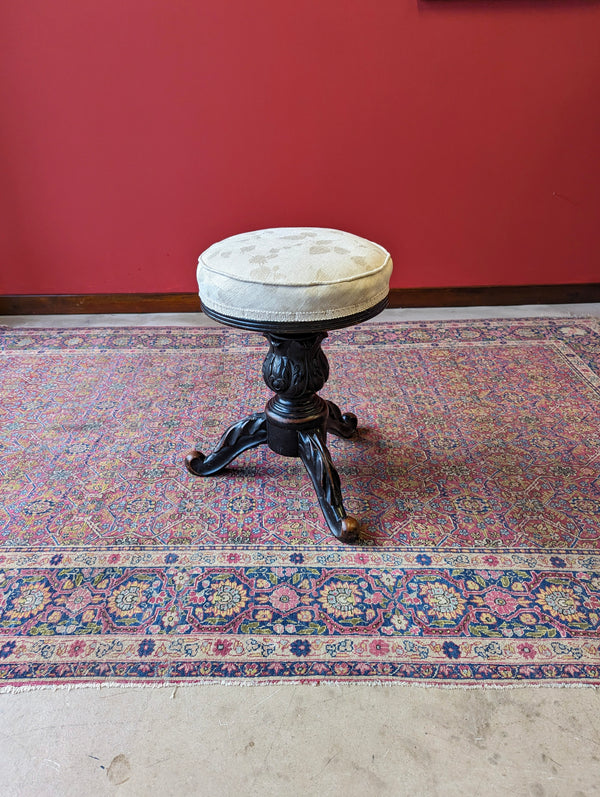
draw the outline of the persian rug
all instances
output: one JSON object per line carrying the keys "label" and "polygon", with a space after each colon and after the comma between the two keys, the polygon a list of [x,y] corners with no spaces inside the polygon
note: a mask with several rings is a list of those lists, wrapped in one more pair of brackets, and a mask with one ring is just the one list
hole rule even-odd
{"label": "persian rug", "polygon": [[199,479],[185,471],[184,456],[194,445],[209,452],[229,423],[264,406],[268,393],[259,375],[267,345],[260,335],[230,329],[0,329],[0,683],[5,687],[113,683],[348,681],[436,684],[600,684],[600,323],[590,319],[530,319],[485,321],[372,324],[332,333],[324,345],[332,373],[323,395],[359,415],[357,438],[328,440],[342,481],[347,510],[362,521],[365,536],[359,546],[343,546],[326,529],[310,482],[299,460],[278,457],[265,446],[244,453],[221,475]]}

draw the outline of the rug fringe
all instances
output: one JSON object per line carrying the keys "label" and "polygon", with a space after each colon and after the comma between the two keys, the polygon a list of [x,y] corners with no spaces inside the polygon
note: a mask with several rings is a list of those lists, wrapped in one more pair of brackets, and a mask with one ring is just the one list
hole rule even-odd
{"label": "rug fringe", "polygon": [[334,686],[350,690],[362,687],[386,687],[391,689],[404,688],[478,691],[513,689],[540,689],[587,688],[595,691],[600,689],[600,684],[575,682],[512,682],[492,683],[488,682],[476,683],[417,682],[398,680],[372,680],[356,681],[291,679],[287,680],[268,679],[250,682],[246,679],[205,679],[192,682],[137,683],[115,682],[64,684],[39,684],[13,685],[0,687],[0,694],[14,694],[37,691],[68,691],[82,689],[92,689],[97,690],[118,688],[123,689],[174,689],[172,699],[180,688],[188,688],[209,686],[244,687],[267,687],[302,686],[307,687]]}

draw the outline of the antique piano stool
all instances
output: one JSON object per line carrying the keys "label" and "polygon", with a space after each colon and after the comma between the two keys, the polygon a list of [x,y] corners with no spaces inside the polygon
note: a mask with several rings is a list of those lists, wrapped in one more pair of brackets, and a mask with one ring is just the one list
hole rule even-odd
{"label": "antique piano stool", "polygon": [[328,379],[329,365],[320,345],[329,330],[347,327],[374,317],[386,307],[392,263],[389,253],[379,245],[343,231],[319,228],[273,228],[236,235],[214,244],[200,256],[197,275],[203,310],[211,318],[234,327],[261,332],[270,344],[262,370],[265,383],[275,394],[267,403],[264,412],[252,414],[227,429],[213,453],[207,456],[194,449],[186,458],[187,469],[196,476],[210,476],[222,470],[243,451],[265,443],[276,453],[289,457],[300,457],[313,483],[325,520],[335,537],[348,544],[359,539],[359,523],[347,514],[343,504],[340,480],[327,447],[327,431],[349,439],[357,428],[357,417],[352,413],[342,413],[336,404],[317,395]]}

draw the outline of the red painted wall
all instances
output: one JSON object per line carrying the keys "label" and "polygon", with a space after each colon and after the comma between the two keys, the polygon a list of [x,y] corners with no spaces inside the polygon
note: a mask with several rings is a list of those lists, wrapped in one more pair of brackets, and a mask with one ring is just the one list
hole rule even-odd
{"label": "red painted wall", "polygon": [[376,240],[391,249],[395,262],[394,287],[586,282],[600,279],[600,4],[593,0],[152,0],[31,0],[3,3],[0,12],[0,294],[24,294],[194,291],[195,258],[203,248],[229,234],[266,226],[311,225],[340,227]]}

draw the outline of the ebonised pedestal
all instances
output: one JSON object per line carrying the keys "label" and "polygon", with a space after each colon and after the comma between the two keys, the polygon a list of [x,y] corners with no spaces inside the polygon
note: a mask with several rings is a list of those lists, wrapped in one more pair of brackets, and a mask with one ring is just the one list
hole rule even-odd
{"label": "ebonised pedestal", "polygon": [[334,402],[324,400],[318,394],[329,377],[329,364],[320,344],[327,336],[326,326],[331,329],[354,324],[376,315],[384,308],[387,300],[359,315],[323,322],[300,325],[268,324],[225,317],[203,306],[205,314],[230,325],[261,331],[270,344],[262,369],[264,381],[275,394],[267,403],[264,412],[255,413],[228,427],[213,453],[206,456],[196,449],[186,457],[186,466],[191,473],[198,476],[211,476],[221,471],[242,452],[265,443],[278,454],[301,459],[312,481],[325,519],[333,535],[344,543],[353,543],[359,540],[359,523],[344,509],[340,480],[327,446],[327,432],[349,439],[357,429],[357,417],[352,413],[343,413]]}

